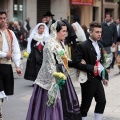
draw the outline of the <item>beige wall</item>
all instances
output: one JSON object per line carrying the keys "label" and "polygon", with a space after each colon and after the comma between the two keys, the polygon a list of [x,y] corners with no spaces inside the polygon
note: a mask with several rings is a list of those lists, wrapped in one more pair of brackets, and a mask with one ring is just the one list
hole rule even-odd
{"label": "beige wall", "polygon": [[37,0],[26,0],[26,7],[27,5],[26,10],[26,18],[30,17],[30,24],[32,28],[37,24]]}
{"label": "beige wall", "polygon": [[80,13],[81,19],[80,17],[81,21],[81,25],[85,24],[85,25],[89,26],[89,23],[93,21],[93,6],[98,8],[98,13],[96,15],[95,20],[101,22],[101,0],[95,0],[94,5],[92,6],[80,6]]}
{"label": "beige wall", "polygon": [[13,0],[8,0],[8,21],[11,20],[13,20]]}
{"label": "beige wall", "polygon": [[63,19],[67,19],[67,16],[70,16],[70,11],[69,0],[51,0],[51,12],[56,16],[54,17],[57,21],[58,20],[62,17]]}
{"label": "beige wall", "polygon": [[86,24],[84,25],[89,26],[89,24],[92,20],[92,6],[80,6],[81,13],[80,17],[81,15],[81,25]]}
{"label": "beige wall", "polygon": [[96,20],[100,22],[101,22],[102,12],[101,14],[102,10],[102,2],[101,4],[102,0],[95,0],[94,3],[94,7],[98,7],[99,9],[97,16],[96,15],[97,19]]}

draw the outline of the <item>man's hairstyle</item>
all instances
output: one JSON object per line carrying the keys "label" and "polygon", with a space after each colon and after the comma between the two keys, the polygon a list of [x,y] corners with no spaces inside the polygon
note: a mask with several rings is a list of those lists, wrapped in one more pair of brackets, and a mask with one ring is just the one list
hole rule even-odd
{"label": "man's hairstyle", "polygon": [[111,18],[112,16],[112,14],[108,12],[104,15],[107,16],[105,15],[110,15]]}
{"label": "man's hairstyle", "polygon": [[92,31],[93,31],[93,30],[95,27],[100,28],[102,28],[101,23],[97,22],[98,21],[93,21],[94,22],[90,23],[90,27],[89,30]]}
{"label": "man's hairstyle", "polygon": [[0,10],[0,15],[4,14],[7,15],[5,11],[4,10]]}

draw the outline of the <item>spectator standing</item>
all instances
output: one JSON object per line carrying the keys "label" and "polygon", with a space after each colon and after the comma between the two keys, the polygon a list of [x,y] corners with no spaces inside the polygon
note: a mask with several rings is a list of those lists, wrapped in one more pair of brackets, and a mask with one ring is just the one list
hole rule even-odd
{"label": "spectator standing", "polygon": [[46,24],[49,29],[49,34],[50,32],[50,28],[53,23],[55,23],[55,20],[53,18],[54,15],[49,11],[48,11],[42,16],[46,17]]}
{"label": "spectator standing", "polygon": [[12,30],[13,32],[14,30],[14,22],[13,21],[9,21],[8,24],[8,29]]}
{"label": "spectator standing", "polygon": [[46,25],[47,19],[46,21],[46,17],[43,17],[42,19],[42,23],[45,23]]}
{"label": "spectator standing", "polygon": [[24,23],[24,27],[27,33],[27,39],[29,36],[31,28],[30,23],[30,18],[28,17]]}
{"label": "spectator standing", "polygon": [[14,24],[14,28],[13,32],[14,32],[17,38],[18,42],[20,42],[21,30],[19,25],[17,21],[15,21]]}
{"label": "spectator standing", "polygon": [[[105,20],[106,21],[102,22],[102,38],[101,42],[105,48],[105,49],[108,54],[111,53],[111,47],[114,48],[116,43],[117,36],[117,32],[116,25],[113,21],[112,16],[110,13],[106,13]],[[110,67],[107,68],[108,74],[110,71]],[[113,58],[113,62],[114,64],[114,60]]]}
{"label": "spectator standing", "polygon": [[21,32],[20,41],[21,50],[28,48],[27,47],[27,38],[25,37],[27,37],[26,32],[26,31],[23,25],[23,21],[20,21],[19,23]]}

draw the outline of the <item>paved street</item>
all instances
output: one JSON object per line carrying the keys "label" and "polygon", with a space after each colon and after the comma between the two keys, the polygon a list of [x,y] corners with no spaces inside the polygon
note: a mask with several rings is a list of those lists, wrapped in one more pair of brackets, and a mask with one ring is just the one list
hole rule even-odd
{"label": "paved street", "polygon": [[[28,107],[29,102],[33,87],[32,86],[32,82],[23,79],[23,75],[20,77],[15,74],[15,94],[13,96],[9,97],[9,101],[5,100],[3,106],[3,116],[4,120],[25,120]],[[107,99],[107,103],[104,115],[103,116],[103,120],[120,120],[120,74],[116,74],[118,73],[118,70],[116,66],[115,67],[114,69],[111,69],[110,78],[109,86],[107,87],[105,87],[106,95]],[[95,103],[93,99],[93,102],[90,109],[88,116],[88,120],[93,120],[93,115]],[[77,93],[80,101],[81,96],[80,95],[80,86],[78,82],[76,81],[73,82]],[[23,60],[23,66],[25,69],[25,60]],[[23,72],[24,74],[24,71]]]}

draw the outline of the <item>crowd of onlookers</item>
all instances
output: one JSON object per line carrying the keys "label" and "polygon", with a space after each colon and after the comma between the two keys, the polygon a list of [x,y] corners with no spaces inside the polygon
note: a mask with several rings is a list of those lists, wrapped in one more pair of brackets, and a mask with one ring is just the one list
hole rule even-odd
{"label": "crowd of onlookers", "polygon": [[27,45],[27,39],[30,33],[30,28],[31,30],[30,23],[30,18],[27,18],[25,22],[22,21],[22,20],[18,22],[19,21],[9,21],[6,25],[7,28],[11,30],[15,33],[16,37],[18,40],[20,47],[21,51],[22,50],[26,49]]}

